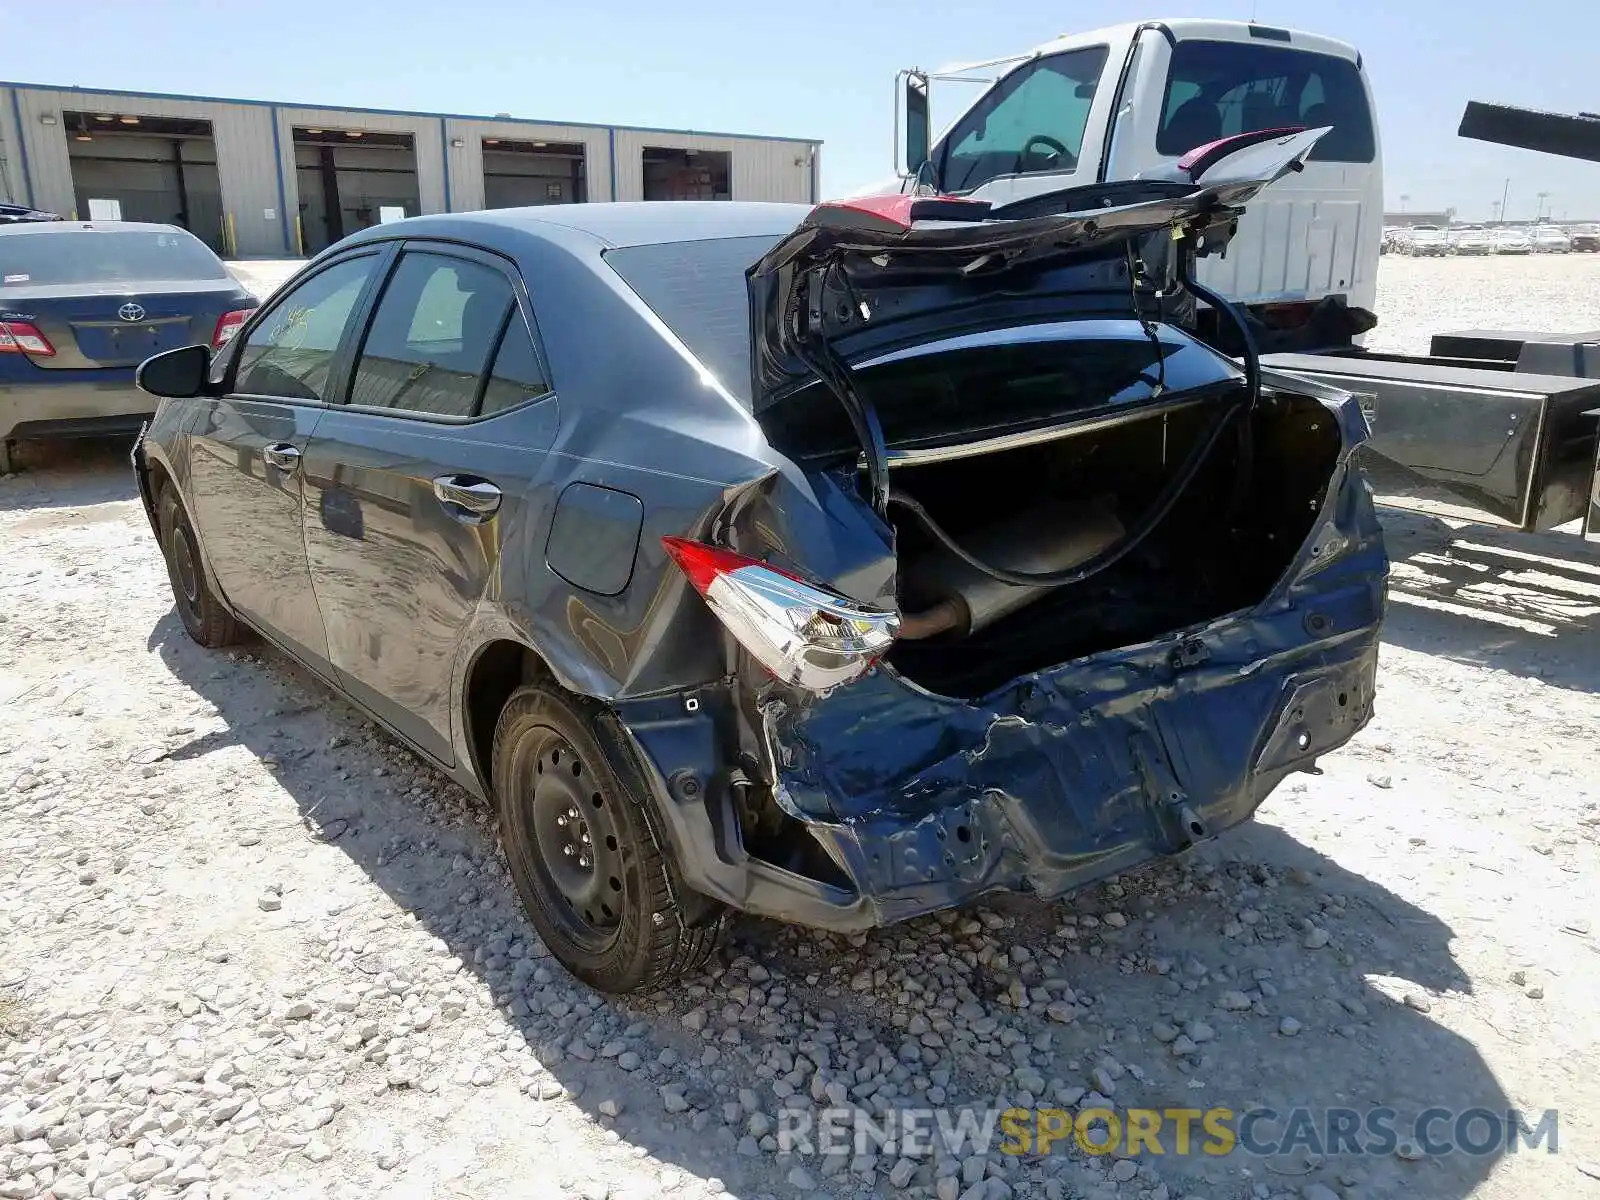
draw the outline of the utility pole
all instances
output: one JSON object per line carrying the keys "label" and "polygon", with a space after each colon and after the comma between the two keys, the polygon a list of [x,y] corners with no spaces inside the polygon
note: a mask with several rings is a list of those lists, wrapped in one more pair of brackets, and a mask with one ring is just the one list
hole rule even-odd
{"label": "utility pole", "polygon": [[1543,220],[1545,201],[1552,194],[1546,191],[1536,193],[1538,202],[1535,221],[1536,224]]}
{"label": "utility pole", "polygon": [[1503,201],[1494,201],[1492,204],[1492,210],[1494,214],[1494,219],[1495,223],[1499,223],[1503,209]]}
{"label": "utility pole", "polygon": [[1401,204],[1401,208],[1400,210],[1403,215],[1406,212],[1408,203],[1410,199],[1409,194],[1401,194],[1399,197]]}
{"label": "utility pole", "polygon": [[1500,212],[1502,219],[1509,220],[1508,207],[1508,199],[1510,178],[1506,177],[1504,185],[1500,207]]}

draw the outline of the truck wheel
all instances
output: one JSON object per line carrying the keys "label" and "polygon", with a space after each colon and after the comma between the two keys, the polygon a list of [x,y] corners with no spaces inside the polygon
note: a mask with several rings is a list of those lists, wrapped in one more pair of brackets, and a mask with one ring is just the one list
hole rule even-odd
{"label": "truck wheel", "polygon": [[513,880],[530,921],[553,955],[579,980],[599,990],[613,993],[653,991],[704,964],[720,937],[725,914],[720,905],[686,892],[670,859],[646,785],[614,717],[598,705],[542,685],[528,685],[514,693],[500,714],[493,741],[492,784],[498,810],[500,837]]}
{"label": "truck wheel", "polygon": [[241,640],[239,624],[210,589],[203,570],[197,541],[184,509],[171,486],[163,486],[158,492],[156,506],[161,545],[178,614],[191,638],[202,646],[213,649],[235,644]]}

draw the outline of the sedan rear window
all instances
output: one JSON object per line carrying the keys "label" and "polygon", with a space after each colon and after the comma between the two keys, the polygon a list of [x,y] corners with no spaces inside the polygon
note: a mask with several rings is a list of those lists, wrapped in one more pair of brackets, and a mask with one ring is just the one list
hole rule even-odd
{"label": "sedan rear window", "polygon": [[221,260],[195,236],[179,231],[72,230],[18,233],[0,236],[0,278],[6,286],[20,286],[227,279],[229,275]]}
{"label": "sedan rear window", "polygon": [[777,235],[754,236],[647,244],[608,250],[604,259],[730,393],[749,404],[751,372],[750,317],[745,271],[779,240]]}
{"label": "sedan rear window", "polygon": [[1309,156],[1314,161],[1369,163],[1376,157],[1372,118],[1359,68],[1350,60],[1285,46],[1237,42],[1192,40],[1180,42],[1173,51],[1157,139],[1157,152],[1172,158],[1224,137],[1291,126],[1311,127],[1332,126],[1331,132],[1318,143]]}

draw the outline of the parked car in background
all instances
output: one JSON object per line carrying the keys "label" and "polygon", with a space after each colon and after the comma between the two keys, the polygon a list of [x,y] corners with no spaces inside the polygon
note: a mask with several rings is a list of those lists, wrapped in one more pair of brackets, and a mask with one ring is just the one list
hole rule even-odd
{"label": "parked car in background", "polygon": [[1411,228],[1401,248],[1402,253],[1417,256],[1444,256],[1449,252],[1450,246],[1446,231],[1435,226],[1418,225]]}
{"label": "parked car in background", "polygon": [[1559,226],[1547,224],[1541,224],[1534,227],[1530,236],[1533,252],[1538,253],[1569,253],[1572,248],[1571,239],[1565,230]]}
{"label": "parked car in background", "polygon": [[204,243],[179,227],[157,224],[41,221],[0,224],[0,473],[10,470],[13,442],[26,438],[54,438],[134,432],[154,408],[153,400],[134,385],[137,365],[154,353],[199,342],[221,348],[257,303]]}
{"label": "parked car in background", "polygon": [[1473,256],[1494,254],[1495,241],[1491,232],[1480,226],[1469,226],[1451,230],[1450,237],[1451,254]]}
{"label": "parked car in background", "polygon": [[1533,249],[1532,242],[1528,233],[1525,229],[1514,227],[1503,227],[1495,231],[1495,253],[1500,254],[1530,254]]}
{"label": "parked car in background", "polygon": [[1580,224],[1568,228],[1573,251],[1590,252],[1600,251],[1600,225],[1594,224]]}
{"label": "parked car in background", "polygon": [[[614,991],[658,989],[706,957],[730,907],[839,931],[865,930],[1012,888],[1053,897],[1247,820],[1277,783],[1345,742],[1370,719],[1387,558],[1369,494],[1350,458],[1367,431],[1355,397],[1233,361],[1191,329],[1194,247],[1224,247],[1240,207],[1316,145],[1316,130],[1208,147],[1167,179],[1115,182],[1029,197],[1014,208],[904,194],[808,207],[751,203],[581,204],[414,218],[358,232],[311,262],[216,356],[204,345],[152,357],[139,379],[164,401],[134,451],[138,483],[187,631],[208,647],[257,629],[389,727],[425,759],[495,805],[510,872],[533,924],[556,958],[591,986]],[[1117,272],[1132,251],[1159,246],[1147,279]],[[1244,323],[1239,309],[1208,291],[1219,318]]]}

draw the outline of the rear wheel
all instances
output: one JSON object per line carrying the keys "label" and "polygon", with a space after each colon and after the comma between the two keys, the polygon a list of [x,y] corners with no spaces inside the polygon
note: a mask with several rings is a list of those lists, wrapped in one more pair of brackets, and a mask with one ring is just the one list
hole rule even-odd
{"label": "rear wheel", "polygon": [[604,992],[640,992],[661,988],[704,963],[720,937],[724,914],[719,904],[685,892],[657,826],[650,796],[614,717],[597,705],[536,684],[514,692],[501,713],[494,737],[492,779],[499,814],[500,836],[513,879],[529,919],[553,955],[578,979]]}
{"label": "rear wheel", "polygon": [[190,636],[206,648],[221,648],[241,641],[239,624],[210,589],[203,570],[197,541],[185,511],[172,486],[161,486],[156,499],[157,523],[162,548],[178,614]]}

